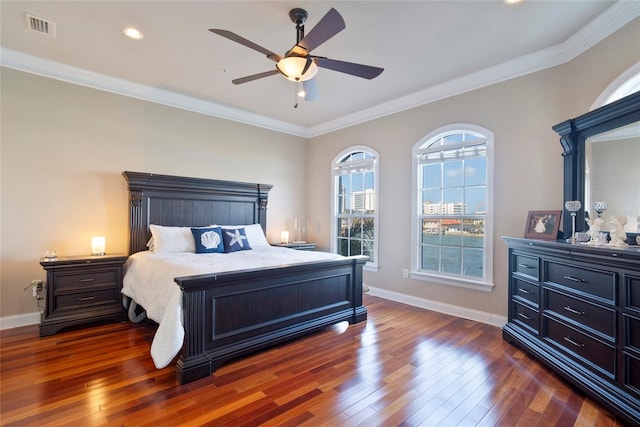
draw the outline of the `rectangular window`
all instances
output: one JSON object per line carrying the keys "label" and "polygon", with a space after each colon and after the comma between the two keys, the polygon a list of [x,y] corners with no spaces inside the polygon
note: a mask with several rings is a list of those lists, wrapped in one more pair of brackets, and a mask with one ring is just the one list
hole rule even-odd
{"label": "rectangular window", "polygon": [[487,195],[487,164],[485,139],[457,132],[443,137],[424,145],[418,155],[419,211],[420,234],[418,260],[418,270],[427,273],[478,280],[483,280],[486,276],[484,269],[485,262],[485,234]]}

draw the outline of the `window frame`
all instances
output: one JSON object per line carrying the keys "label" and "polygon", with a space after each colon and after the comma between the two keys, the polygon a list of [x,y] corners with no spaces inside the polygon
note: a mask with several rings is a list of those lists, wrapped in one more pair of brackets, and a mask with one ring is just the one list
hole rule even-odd
{"label": "window frame", "polygon": [[380,197],[379,190],[379,170],[380,158],[377,151],[368,146],[362,145],[355,145],[345,149],[334,158],[331,165],[331,186],[332,190],[331,207],[331,252],[338,253],[338,225],[337,199],[339,191],[337,177],[342,174],[337,173],[342,159],[351,154],[359,152],[365,152],[374,157],[373,158],[374,188],[374,214],[366,217],[372,217],[374,221],[374,232],[373,243],[374,247],[372,259],[368,260],[364,267],[365,270],[374,271],[378,271],[379,266],[378,262],[379,246],[379,201]]}
{"label": "window frame", "polygon": [[[412,148],[412,211],[411,240],[411,269],[410,276],[415,279],[490,292],[493,288],[493,246],[494,204],[493,200],[494,188],[493,176],[494,172],[494,133],[485,128],[467,123],[454,123],[435,129],[419,140]],[[483,251],[484,249],[483,266],[484,278],[474,278],[460,275],[430,272],[420,270],[422,219],[422,188],[420,168],[420,155],[429,150],[422,147],[448,134],[465,132],[483,135],[486,139],[486,207]],[[454,145],[460,147],[466,145],[463,143]],[[439,146],[444,149],[448,146]]]}

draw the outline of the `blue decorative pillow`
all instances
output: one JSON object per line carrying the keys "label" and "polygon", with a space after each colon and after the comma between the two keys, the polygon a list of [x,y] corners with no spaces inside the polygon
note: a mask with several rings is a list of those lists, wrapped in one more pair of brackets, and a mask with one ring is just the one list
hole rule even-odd
{"label": "blue decorative pillow", "polygon": [[232,252],[244,250],[248,250],[252,249],[250,245],[244,228],[240,227],[241,228],[222,228],[222,233],[224,244],[224,251],[228,253],[228,252]]}
{"label": "blue decorative pillow", "polygon": [[195,253],[221,253],[225,252],[221,227],[208,227],[206,228],[191,228],[195,244]]}

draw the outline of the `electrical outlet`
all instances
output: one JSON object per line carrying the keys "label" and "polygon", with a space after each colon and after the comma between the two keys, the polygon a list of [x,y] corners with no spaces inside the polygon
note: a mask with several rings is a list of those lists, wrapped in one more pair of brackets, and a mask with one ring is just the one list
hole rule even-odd
{"label": "electrical outlet", "polygon": [[408,278],[408,269],[403,269],[402,274],[404,278]]}
{"label": "electrical outlet", "polygon": [[32,296],[35,298],[39,297],[38,296],[38,292],[42,291],[43,287],[43,281],[38,279],[36,279],[31,281],[30,287],[32,288]]}

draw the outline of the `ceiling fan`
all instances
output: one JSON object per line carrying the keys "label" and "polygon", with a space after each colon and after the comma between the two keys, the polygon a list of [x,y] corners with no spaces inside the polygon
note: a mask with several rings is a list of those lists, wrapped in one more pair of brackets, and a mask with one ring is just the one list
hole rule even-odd
{"label": "ceiling fan", "polygon": [[345,22],[337,10],[331,8],[325,15],[305,37],[304,24],[308,16],[307,11],[300,8],[290,9],[289,17],[296,25],[297,34],[296,43],[283,57],[230,31],[219,29],[209,29],[209,31],[264,54],[269,59],[276,62],[276,69],[232,80],[232,83],[237,85],[274,75],[279,74],[294,82],[302,82],[306,100],[313,100],[317,99],[314,76],[318,73],[318,67],[332,70],[367,79],[372,79],[384,72],[383,68],[336,60],[310,54],[310,52],[346,28]]}

